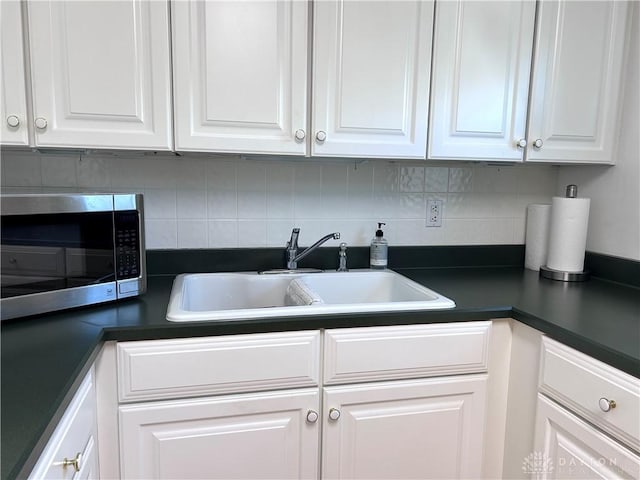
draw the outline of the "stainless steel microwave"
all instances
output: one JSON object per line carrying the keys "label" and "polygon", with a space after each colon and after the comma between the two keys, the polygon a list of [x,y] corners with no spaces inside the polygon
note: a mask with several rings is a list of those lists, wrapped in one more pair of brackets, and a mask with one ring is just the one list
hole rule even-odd
{"label": "stainless steel microwave", "polygon": [[1,220],[0,319],[4,320],[110,301],[139,295],[146,290],[146,281],[143,200],[142,194],[31,194],[27,195],[4,195],[0,197]]}

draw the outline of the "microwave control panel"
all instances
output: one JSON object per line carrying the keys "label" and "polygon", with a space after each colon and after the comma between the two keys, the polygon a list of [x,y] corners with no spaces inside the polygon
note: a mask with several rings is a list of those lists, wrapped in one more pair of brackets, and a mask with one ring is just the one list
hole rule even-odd
{"label": "microwave control panel", "polygon": [[136,278],[140,276],[140,230],[138,212],[134,211],[120,211],[114,212],[115,238],[116,279]]}

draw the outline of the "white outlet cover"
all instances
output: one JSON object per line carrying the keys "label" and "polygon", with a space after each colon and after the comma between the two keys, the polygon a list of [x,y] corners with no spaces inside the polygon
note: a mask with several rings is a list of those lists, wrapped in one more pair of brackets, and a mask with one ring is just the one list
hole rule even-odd
{"label": "white outlet cover", "polygon": [[442,227],[442,222],[443,204],[442,200],[434,199],[427,201],[426,223],[426,227]]}

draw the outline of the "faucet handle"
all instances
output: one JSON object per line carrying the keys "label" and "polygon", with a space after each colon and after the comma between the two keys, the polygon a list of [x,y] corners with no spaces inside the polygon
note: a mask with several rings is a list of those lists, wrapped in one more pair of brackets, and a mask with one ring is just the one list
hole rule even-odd
{"label": "faucet handle", "polygon": [[347,245],[345,242],[341,242],[339,248],[340,248],[339,253],[339,265],[337,269],[338,272],[344,272],[348,271],[347,264]]}
{"label": "faucet handle", "polygon": [[286,247],[292,249],[297,249],[298,247],[298,237],[300,232],[300,228],[293,228],[290,239],[287,243]]}

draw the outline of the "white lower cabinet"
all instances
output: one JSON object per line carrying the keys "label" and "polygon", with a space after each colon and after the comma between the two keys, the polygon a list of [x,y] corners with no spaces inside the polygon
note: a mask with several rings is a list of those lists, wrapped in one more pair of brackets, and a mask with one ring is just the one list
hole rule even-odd
{"label": "white lower cabinet", "polygon": [[640,380],[551,339],[543,338],[536,420],[534,450],[523,464],[523,470],[540,478],[640,478],[640,457],[636,452],[639,442],[640,416]]}
{"label": "white lower cabinet", "polygon": [[426,380],[388,382],[339,387],[324,388],[323,451],[322,478],[358,479],[475,478],[481,477],[486,375],[472,375],[467,376],[435,378]]}
{"label": "white lower cabinet", "polygon": [[67,408],[34,468],[28,478],[38,480],[49,479],[80,480],[100,478],[98,466],[97,443],[96,397],[93,368],[82,382],[76,394]]}
{"label": "white lower cabinet", "polygon": [[[113,357],[118,379],[118,422],[120,475],[124,478],[232,478],[236,479],[297,478],[453,478],[482,476],[488,346],[491,322],[471,322],[465,323],[258,334],[190,339],[119,343]],[[321,360],[334,372],[324,387],[320,381]],[[447,344],[447,348],[424,348],[439,339]],[[324,352],[318,348],[324,335]]]}
{"label": "white lower cabinet", "polygon": [[640,457],[591,425],[577,417],[539,393],[537,412],[536,435],[536,451],[523,463],[523,469],[537,478],[562,479],[640,478]]}
{"label": "white lower cabinet", "polygon": [[317,477],[319,432],[317,424],[319,405],[318,388],[169,401],[120,406],[121,455],[122,477],[141,479],[176,478],[185,479],[272,478],[276,479],[313,478]]}

